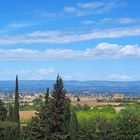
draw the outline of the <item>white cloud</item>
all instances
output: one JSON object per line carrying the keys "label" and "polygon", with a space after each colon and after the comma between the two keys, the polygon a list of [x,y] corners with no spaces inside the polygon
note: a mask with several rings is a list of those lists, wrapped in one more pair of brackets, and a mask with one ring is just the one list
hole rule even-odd
{"label": "white cloud", "polygon": [[91,25],[95,23],[95,22],[90,20],[86,20],[86,21],[81,22],[86,25]]}
{"label": "white cloud", "polygon": [[125,24],[138,23],[140,22],[140,19],[132,18],[124,17],[126,18],[119,18],[117,22],[120,24]]}
{"label": "white cloud", "polygon": [[76,42],[92,40],[99,39],[113,38],[117,38],[133,36],[140,36],[140,26],[135,26],[137,27],[119,28],[115,28],[100,30],[91,30],[87,32],[75,31],[71,30],[73,31],[37,31],[29,33],[24,34],[20,34],[11,36],[5,35],[7,36],[1,36],[0,41],[0,45],[5,45],[22,44],[31,44],[35,43],[35,44],[39,43],[46,44],[60,44]]}
{"label": "white cloud", "polygon": [[140,18],[134,18],[126,17],[122,17],[120,18],[105,18],[98,20],[86,20],[82,22],[82,24],[87,25],[101,25],[99,26],[105,25],[109,25],[107,26],[114,25],[129,25],[127,24],[132,25],[134,25],[135,23],[135,25],[140,23]]}
{"label": "white cloud", "polygon": [[40,69],[36,72],[40,75],[45,76],[47,75],[55,72],[55,69],[52,67],[50,67],[46,69],[45,68],[41,69]]}
{"label": "white cloud", "polygon": [[76,4],[80,7],[85,8],[98,8],[105,5],[105,3],[103,2],[88,2],[86,3],[80,3]]}
{"label": "white cloud", "polygon": [[29,13],[38,18],[38,17],[45,18],[51,18],[57,16],[57,13],[52,12],[43,10],[34,10],[30,12]]}
{"label": "white cloud", "polygon": [[82,79],[86,80],[87,76],[85,73],[81,72],[74,72],[74,73],[62,76],[65,80],[74,80],[78,79],[79,80],[84,80]]}
{"label": "white cloud", "polygon": [[72,13],[77,16],[82,16],[91,15],[100,14],[104,14],[109,12],[113,9],[119,6],[116,2],[101,2],[95,1],[97,2],[80,2],[78,3],[74,6],[68,6],[64,7],[64,12],[67,13]]}
{"label": "white cloud", "polygon": [[[92,48],[88,48],[84,50],[65,49],[47,49],[43,51],[36,50],[30,49],[19,49],[5,50],[1,49],[0,52],[0,61],[44,61],[52,59],[58,60],[57,59],[81,60],[85,60],[104,59],[119,59],[138,58],[139,60],[140,56],[140,46],[136,45],[122,45],[105,43],[101,43],[96,46]],[[48,71],[47,69],[47,71],[43,69],[39,71],[46,74]],[[50,72],[54,70],[51,67],[49,70]]]}
{"label": "white cloud", "polygon": [[76,8],[71,6],[67,7],[64,7],[64,12],[69,13],[74,13],[76,10]]}
{"label": "white cloud", "polygon": [[34,69],[36,70],[28,69],[23,69],[19,70],[11,69],[3,71],[1,72],[0,70],[0,74],[4,74],[4,75],[6,74],[8,78],[9,78],[9,77],[13,79],[17,73],[19,75],[20,79],[32,80],[39,79],[37,80],[46,79],[49,77],[58,75],[56,73],[56,72],[55,68],[51,66],[47,68]]}
{"label": "white cloud", "polygon": [[12,22],[14,23],[10,23],[6,26],[9,28],[21,28],[31,26],[31,24],[22,22],[23,23],[16,23]]}
{"label": "white cloud", "polygon": [[107,78],[107,80],[111,80],[116,81],[114,80],[119,81],[130,81],[128,80],[132,81],[130,80],[135,80],[135,77],[133,76],[125,75],[115,74],[111,74],[113,75],[109,75]]}
{"label": "white cloud", "polygon": [[98,23],[105,24],[105,23],[116,24],[127,24],[140,23],[140,19],[138,18],[137,18],[123,17],[121,18],[105,18],[100,21],[96,22]]}

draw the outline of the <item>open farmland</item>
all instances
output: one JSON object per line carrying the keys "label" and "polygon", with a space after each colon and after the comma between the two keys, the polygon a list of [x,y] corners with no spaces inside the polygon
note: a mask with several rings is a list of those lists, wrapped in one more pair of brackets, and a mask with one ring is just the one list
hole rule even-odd
{"label": "open farmland", "polygon": [[[119,107],[119,104],[121,103],[117,103],[113,102],[115,103],[107,102],[97,102],[95,98],[80,98],[80,101],[78,102],[74,99],[72,99],[72,104],[75,105],[79,104],[83,106],[83,105],[87,105],[91,107],[97,107],[101,108],[99,107],[110,105],[114,107],[117,113],[118,112],[124,107]],[[26,111],[20,111],[20,117],[21,123],[26,123],[27,120],[27,123],[30,119],[36,115],[35,112],[37,111],[33,110],[30,110]]]}
{"label": "open farmland", "polygon": [[29,110],[31,111],[20,111],[20,119],[21,123],[25,123],[31,120],[32,117],[35,117],[36,114],[34,113],[37,111],[33,110]]}
{"label": "open farmland", "polygon": [[85,104],[89,106],[98,106],[96,107],[101,106],[110,105],[115,106],[115,107],[120,105],[120,103],[118,102],[97,102],[96,98],[89,97],[91,98],[87,97],[83,97],[79,99],[81,100],[77,102],[77,99],[76,101],[77,98],[71,98],[72,104],[74,105],[78,104],[82,105],[86,105]]}

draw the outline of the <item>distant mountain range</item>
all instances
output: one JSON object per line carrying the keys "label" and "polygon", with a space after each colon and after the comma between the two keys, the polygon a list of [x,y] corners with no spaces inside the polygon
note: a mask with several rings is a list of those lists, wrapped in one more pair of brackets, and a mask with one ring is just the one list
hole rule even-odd
{"label": "distant mountain range", "polygon": [[[140,81],[130,81],[126,82],[110,81],[64,81],[65,88],[70,92],[83,93],[87,94],[96,93],[114,93],[118,92],[131,95],[140,95]],[[36,93],[37,92],[44,92],[48,86],[51,90],[53,87],[53,85],[55,81],[51,80],[22,80],[20,81],[19,82],[19,86],[20,92]],[[0,81],[0,92],[7,93],[13,93],[15,88],[15,81]]]}

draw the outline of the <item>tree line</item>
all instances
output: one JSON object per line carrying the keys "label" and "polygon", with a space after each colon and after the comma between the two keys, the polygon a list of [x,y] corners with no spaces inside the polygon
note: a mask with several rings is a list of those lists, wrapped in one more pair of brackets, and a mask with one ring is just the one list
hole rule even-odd
{"label": "tree line", "polygon": [[91,109],[87,106],[81,106],[79,105],[75,106],[71,105],[71,101],[66,95],[67,93],[64,87],[62,78],[58,75],[52,91],[50,92],[48,87],[45,96],[45,104],[42,104],[37,110],[36,116],[32,118],[31,122],[26,125],[28,126],[20,126],[19,105],[18,79],[18,76],[16,76],[15,100],[14,105],[10,105],[8,112],[2,100],[0,100],[0,140],[12,140],[10,139],[17,140],[140,140],[140,105],[130,105],[118,113],[111,107],[104,107],[101,109],[96,108]]}

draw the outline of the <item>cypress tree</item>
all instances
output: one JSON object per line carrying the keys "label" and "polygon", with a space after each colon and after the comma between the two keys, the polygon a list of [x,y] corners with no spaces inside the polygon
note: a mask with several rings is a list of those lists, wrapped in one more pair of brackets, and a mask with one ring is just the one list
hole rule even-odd
{"label": "cypress tree", "polygon": [[47,90],[45,94],[45,104],[48,104],[49,94],[49,88],[47,88]]}
{"label": "cypress tree", "polygon": [[19,93],[18,80],[18,75],[16,75],[16,82],[15,93],[15,97],[14,110],[14,121],[18,123],[19,125],[19,129],[20,127],[20,123],[19,110]]}

